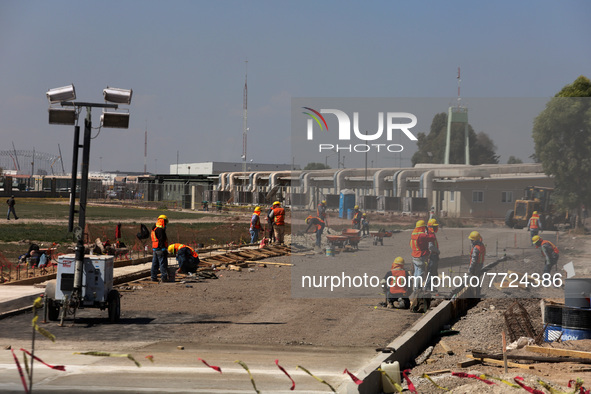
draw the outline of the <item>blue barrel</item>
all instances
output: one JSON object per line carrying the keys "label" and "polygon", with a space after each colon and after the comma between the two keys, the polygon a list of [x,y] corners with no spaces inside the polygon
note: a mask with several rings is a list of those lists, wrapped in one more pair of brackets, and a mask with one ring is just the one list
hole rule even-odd
{"label": "blue barrel", "polygon": [[544,341],[547,342],[553,342],[557,340],[561,337],[562,333],[563,330],[561,326],[552,325],[548,325],[545,330],[544,333]]}
{"label": "blue barrel", "polygon": [[564,341],[574,340],[591,339],[591,330],[587,329],[578,329],[564,328],[563,326],[561,340]]}

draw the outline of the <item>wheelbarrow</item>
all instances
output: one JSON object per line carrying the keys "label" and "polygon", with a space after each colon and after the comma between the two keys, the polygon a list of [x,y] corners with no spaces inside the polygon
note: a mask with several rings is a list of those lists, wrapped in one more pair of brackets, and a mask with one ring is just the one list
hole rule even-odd
{"label": "wheelbarrow", "polygon": [[331,245],[333,249],[336,247],[343,247],[347,244],[349,239],[347,236],[341,235],[327,235],[327,242]]}
{"label": "wheelbarrow", "polygon": [[374,237],[373,238],[373,245],[377,245],[379,242],[383,247],[383,238],[386,237],[391,237],[391,235],[393,234],[382,231],[379,231],[375,232],[370,232],[370,236]]}
{"label": "wheelbarrow", "polygon": [[348,237],[347,238],[347,244],[356,249],[358,249],[358,244],[361,239],[361,230],[353,229],[343,229],[342,232],[342,236]]}

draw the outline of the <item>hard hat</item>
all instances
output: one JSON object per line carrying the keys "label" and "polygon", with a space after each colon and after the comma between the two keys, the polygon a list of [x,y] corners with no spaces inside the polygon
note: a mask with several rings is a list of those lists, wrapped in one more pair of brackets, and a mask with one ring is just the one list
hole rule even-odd
{"label": "hard hat", "polygon": [[534,245],[540,241],[541,239],[542,238],[538,235],[534,235],[536,236],[532,237],[532,242]]}
{"label": "hard hat", "polygon": [[481,240],[481,236],[478,231],[472,231],[469,236],[468,238],[471,240],[476,241]]}
{"label": "hard hat", "polygon": [[256,207],[255,207],[254,211],[256,212],[260,212],[261,210],[262,209],[258,206]]}
{"label": "hard hat", "polygon": [[278,201],[275,201],[273,204],[273,206],[282,204]]}
{"label": "hard hat", "polygon": [[396,257],[394,261],[394,264],[397,264],[404,265],[405,261],[404,258],[403,258],[399,256],[400,257]]}
{"label": "hard hat", "polygon": [[311,218],[311,216],[309,216],[305,219],[305,223],[308,224]]}
{"label": "hard hat", "polygon": [[419,220],[418,222],[417,220],[415,227],[425,227],[425,221],[423,220]]}
{"label": "hard hat", "polygon": [[175,252],[174,244],[171,244],[168,248],[168,253],[172,254],[176,253]]}
{"label": "hard hat", "polygon": [[359,209],[359,207],[360,206],[356,205],[355,204],[354,209]]}
{"label": "hard hat", "polygon": [[166,221],[168,221],[168,219],[166,215],[162,215],[158,216],[158,219],[162,219]]}
{"label": "hard hat", "polygon": [[428,226],[438,226],[438,224],[436,220],[436,219],[433,218],[428,221]]}
{"label": "hard hat", "polygon": [[362,216],[366,216],[368,214],[364,213],[363,212]]}
{"label": "hard hat", "polygon": [[326,200],[322,200],[321,202],[322,204],[326,204]]}
{"label": "hard hat", "polygon": [[535,215],[538,214],[538,213],[539,212],[535,211],[531,214]]}

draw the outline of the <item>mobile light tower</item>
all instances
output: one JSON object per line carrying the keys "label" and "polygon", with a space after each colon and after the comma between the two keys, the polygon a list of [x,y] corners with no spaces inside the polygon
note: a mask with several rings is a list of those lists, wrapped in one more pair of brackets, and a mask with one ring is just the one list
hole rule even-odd
{"label": "mobile light tower", "polygon": [[[130,105],[132,96],[132,90],[109,87],[103,89],[104,103],[76,102],[76,92],[73,84],[59,88],[51,89],[45,93],[50,104],[49,111],[49,124],[74,125],[74,137],[72,171],[68,232],[73,232],[77,242],[75,250],[75,263],[72,285],[72,291],[66,304],[65,300],[63,307],[71,307],[75,310],[83,303],[82,286],[83,267],[85,256],[84,237],[87,197],[91,134],[92,128],[91,114],[93,108],[102,108],[103,112],[100,118],[100,127],[128,129],[129,123],[129,112],[116,112],[120,104]],[[82,160],[79,211],[75,210],[75,203],[77,187],[78,153],[82,147]],[[116,321],[119,317],[119,299],[108,301],[110,319]],[[80,135],[80,127],[78,123],[78,116],[81,112],[82,108],[86,108],[86,117],[84,121],[84,129],[83,144],[79,145]],[[74,214],[78,212],[78,226],[74,228]],[[54,317],[57,312],[53,305],[50,309],[50,319],[53,310]],[[102,302],[99,306],[104,307],[106,303]],[[61,316],[65,316],[65,311]]]}

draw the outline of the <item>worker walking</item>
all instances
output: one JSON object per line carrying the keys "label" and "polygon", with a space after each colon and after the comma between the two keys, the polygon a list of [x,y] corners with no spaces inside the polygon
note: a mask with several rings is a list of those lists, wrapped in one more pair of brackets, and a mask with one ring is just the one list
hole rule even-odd
{"label": "worker walking", "polygon": [[391,267],[391,270],[387,272],[385,276],[382,280],[382,285],[386,293],[386,307],[389,308],[408,309],[410,305],[408,290],[407,286],[408,284],[408,274],[404,266],[405,262],[402,257],[396,257]]}
{"label": "worker walking", "polygon": [[166,231],[166,226],[168,222],[168,219],[166,215],[160,215],[151,232],[151,236],[153,253],[153,257],[151,271],[151,280],[155,282],[157,279],[158,272],[160,272],[162,282],[168,282],[168,241]]}
{"label": "worker walking", "polygon": [[314,231],[316,235],[316,245],[319,249],[321,246],[321,240],[324,228],[325,228],[325,223],[322,219],[318,217],[314,217],[310,215],[305,219],[305,223],[309,225],[308,226],[305,232],[308,233],[311,228],[314,228]]}
{"label": "worker walking", "polygon": [[425,279],[429,254],[429,244],[434,238],[434,236],[426,232],[426,225],[424,220],[420,220],[416,222],[415,227],[411,235],[410,245],[414,271],[412,276],[419,276]]}
{"label": "worker walking", "polygon": [[18,218],[15,211],[15,207],[16,201],[15,203],[14,195],[11,195],[11,196],[6,202],[8,206],[7,219],[8,220],[10,220],[10,214],[12,213],[16,221]]}
{"label": "worker walking", "polygon": [[532,215],[528,221],[527,228],[528,226],[528,231],[530,231],[530,236],[533,237],[539,234],[539,231],[542,231],[542,223],[540,219],[539,215],[537,211],[533,211]]}
{"label": "worker walking", "polygon": [[200,261],[197,253],[194,249],[187,245],[179,243],[173,243],[168,248],[168,253],[174,256],[176,253],[176,259],[179,265],[179,269],[176,271],[179,273],[187,274],[196,272]]}
{"label": "worker walking", "polygon": [[327,223],[326,200],[323,200],[318,204],[317,209],[317,217],[321,219],[324,223]]}
{"label": "worker walking", "polygon": [[285,209],[281,205],[280,201],[274,201],[272,211],[269,215],[273,221],[274,233],[276,240],[276,244],[284,244],[285,224]]}
{"label": "worker walking", "polygon": [[468,235],[472,245],[470,253],[469,274],[473,276],[480,276],[484,264],[486,251],[485,245],[483,243],[482,237],[478,231],[473,231]]}
{"label": "worker walking", "polygon": [[252,244],[258,242],[258,236],[261,229],[262,228],[260,218],[261,208],[257,206],[256,208],[255,206],[254,212],[251,218],[249,231],[251,236],[251,240],[250,243]]}
{"label": "worker walking", "polygon": [[[428,244],[429,254],[427,266],[427,271],[429,279],[426,281],[430,283],[430,278],[438,275],[438,266],[440,258],[440,251],[438,246],[438,242],[436,236],[438,229],[438,224],[435,218],[433,218],[428,221],[427,226],[427,230],[428,234],[432,235],[433,239],[428,241],[430,242]],[[429,287],[429,283],[426,283],[425,287]]]}
{"label": "worker walking", "polygon": [[544,274],[549,274],[553,266],[557,264],[559,257],[559,249],[552,243],[550,241],[544,240],[538,235],[532,236],[532,242],[537,248],[541,248],[541,252],[545,259]]}
{"label": "worker walking", "polygon": [[355,204],[354,209],[352,221],[352,227],[359,230],[361,227],[361,220],[362,214],[359,209],[359,206]]}
{"label": "worker walking", "polygon": [[361,217],[361,224],[362,236],[368,236],[370,235],[369,228],[369,221],[366,213],[363,213]]}

